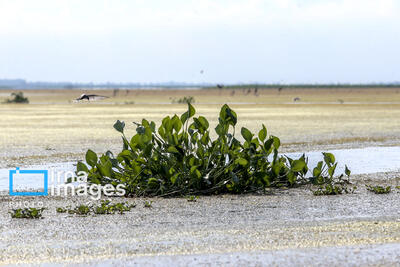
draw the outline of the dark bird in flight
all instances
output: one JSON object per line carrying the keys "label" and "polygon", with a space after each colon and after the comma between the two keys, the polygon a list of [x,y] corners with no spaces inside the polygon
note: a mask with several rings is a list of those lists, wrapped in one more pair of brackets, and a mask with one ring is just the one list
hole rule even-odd
{"label": "dark bird in flight", "polygon": [[225,85],[219,84],[216,85],[218,89],[222,89],[224,86]]}
{"label": "dark bird in flight", "polygon": [[297,97],[292,100],[295,102],[302,100],[298,97]]}
{"label": "dark bird in flight", "polygon": [[86,99],[89,101],[92,100],[101,100],[103,99],[108,98],[110,97],[98,95],[92,94],[82,94],[79,98],[75,99],[78,101]]}

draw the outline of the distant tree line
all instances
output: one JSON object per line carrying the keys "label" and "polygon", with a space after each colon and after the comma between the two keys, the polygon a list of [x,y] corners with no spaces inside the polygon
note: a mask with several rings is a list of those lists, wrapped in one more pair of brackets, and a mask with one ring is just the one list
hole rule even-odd
{"label": "distant tree line", "polygon": [[347,83],[317,84],[264,84],[260,83],[244,84],[234,84],[194,83],[176,82],[172,81],[168,82],[152,83],[113,83],[109,82],[105,83],[82,83],[60,82],[28,82],[23,79],[0,79],[0,89],[79,89],[83,88],[92,89],[129,89],[140,88],[144,89],[155,88],[163,89],[182,88],[200,88],[209,89],[216,88],[220,89],[251,88],[263,89],[274,88],[279,88],[283,89],[288,88],[382,88],[389,87],[387,88],[400,87],[400,82],[384,83],[353,84]]}

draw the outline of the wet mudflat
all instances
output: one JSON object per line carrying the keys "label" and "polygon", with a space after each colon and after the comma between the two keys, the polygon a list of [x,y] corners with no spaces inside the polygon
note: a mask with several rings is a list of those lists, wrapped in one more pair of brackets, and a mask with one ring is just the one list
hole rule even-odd
{"label": "wet mudflat", "polygon": [[[145,208],[142,198],[126,199],[129,203],[135,202],[138,206],[125,214],[80,216],[56,213],[55,208],[94,202],[84,197],[9,197],[7,191],[0,192],[0,264],[44,265],[49,266],[69,264],[96,265],[185,266],[189,264],[239,266],[278,265],[324,265],[341,266],[345,264],[354,266],[365,265],[393,266],[400,262],[400,190],[395,187],[400,185],[399,161],[400,129],[400,95],[397,90],[373,90],[321,90],[261,91],[259,95],[244,95],[239,90],[233,98],[230,91],[177,91],[125,92],[104,104],[86,103],[74,104],[69,101],[80,91],[53,91],[27,92],[33,105],[0,105],[1,116],[0,121],[0,190],[8,190],[8,169],[18,167],[45,168],[61,170],[74,170],[73,162],[84,159],[84,154],[89,147],[98,153],[109,150],[120,152],[120,135],[111,128],[116,119],[125,120],[128,125],[145,117],[158,123],[163,116],[184,112],[185,105],[169,104],[173,98],[190,95],[195,97],[199,114],[210,117],[210,124],[215,125],[217,112],[223,103],[231,103],[243,125],[254,131],[263,123],[268,127],[268,134],[278,135],[282,141],[282,151],[293,156],[306,151],[312,167],[321,158],[320,151],[332,151],[341,165],[347,164],[353,172],[352,180],[357,187],[356,193],[336,196],[314,196],[308,186],[288,190],[276,188],[261,195],[230,195],[201,197],[195,202],[188,202],[185,198],[153,199],[152,208]],[[8,212],[11,208],[26,202],[30,205],[42,204],[46,209],[42,220],[12,219]],[[393,189],[390,194],[377,195],[366,190],[365,184],[390,185]],[[301,97],[300,103],[290,103],[294,97]],[[33,187],[41,186],[31,181],[27,186]],[[133,125],[128,135],[134,132]],[[111,92],[98,92],[106,95]]]}
{"label": "wet mudflat", "polygon": [[[123,215],[80,216],[55,213],[55,207],[85,203],[90,199],[57,197],[28,198],[14,198],[3,196],[0,203],[0,227],[1,231],[0,262],[5,263],[46,264],[99,264],[118,265],[124,263],[154,265],[197,262],[205,265],[215,263],[223,265],[289,264],[294,263],[298,265],[308,264],[315,265],[326,260],[334,265],[341,265],[340,258],[345,258],[347,263],[358,265],[392,265],[398,263],[399,254],[397,249],[400,242],[400,191],[393,187],[400,184],[400,173],[393,172],[365,175],[354,175],[353,180],[358,189],[357,193],[335,196],[313,196],[308,186],[287,190],[272,190],[262,195],[230,195],[201,197],[195,202],[189,202],[184,198],[154,198],[152,208],[144,208],[144,198],[126,199],[130,203],[135,202],[137,207]],[[43,201],[44,206],[48,208],[44,213],[44,218],[39,220],[13,219],[6,213],[11,204],[19,201]],[[394,190],[389,194],[383,195],[373,194],[365,189],[365,183],[376,183],[392,185]]]}

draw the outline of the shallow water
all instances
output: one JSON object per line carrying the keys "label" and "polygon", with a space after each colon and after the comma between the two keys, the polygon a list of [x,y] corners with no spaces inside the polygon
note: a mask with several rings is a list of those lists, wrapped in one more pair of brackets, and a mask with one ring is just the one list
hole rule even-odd
{"label": "shallow water", "polygon": [[[394,171],[400,171],[400,147],[367,147],[365,148],[353,149],[333,150],[323,151],[325,152],[329,152],[334,154],[338,163],[336,174],[343,173],[345,164],[347,165],[353,174],[363,174]],[[49,183],[50,185],[51,178],[59,172],[65,173],[66,172],[75,170],[74,162],[67,162],[63,163],[52,163],[44,165],[33,165],[21,170],[49,170]],[[36,189],[43,188],[43,177],[28,175],[18,179],[14,183],[14,188],[21,189]],[[305,153],[309,160],[309,165],[310,169],[314,168],[319,160],[323,160],[322,151],[313,151]],[[0,191],[9,189],[9,169],[0,169]],[[292,158],[299,158],[303,153],[286,153],[286,155]]]}

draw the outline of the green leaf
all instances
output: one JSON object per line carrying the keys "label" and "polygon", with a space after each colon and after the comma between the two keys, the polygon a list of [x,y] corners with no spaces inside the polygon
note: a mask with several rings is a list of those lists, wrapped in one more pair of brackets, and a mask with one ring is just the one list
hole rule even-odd
{"label": "green leaf", "polygon": [[172,124],[173,127],[176,132],[179,132],[182,127],[182,123],[178,116],[176,115],[174,115],[171,120]]}
{"label": "green leaf", "polygon": [[172,153],[179,153],[179,151],[174,147],[176,146],[169,146],[167,150],[167,152]]}
{"label": "green leaf", "polygon": [[104,176],[111,177],[112,175],[112,165],[111,161],[107,160],[106,161],[101,163],[102,164],[98,164],[98,169],[99,167],[100,173]]}
{"label": "green leaf", "polygon": [[321,173],[321,169],[320,169],[317,167],[316,166],[313,170],[313,176],[315,177],[319,177]]}
{"label": "green leaf", "polygon": [[303,169],[306,165],[304,161],[300,160],[293,160],[291,166],[291,170],[294,172],[299,172],[303,170]]}
{"label": "green leaf", "polygon": [[190,172],[191,174],[198,178],[201,178],[201,174],[199,170],[198,171],[197,166],[193,166],[192,168],[191,166]]}
{"label": "green leaf", "polygon": [[209,126],[209,122],[208,121],[205,117],[201,116],[200,117],[199,115],[198,120],[202,125],[205,130],[207,130]]}
{"label": "green leaf", "polygon": [[80,161],[77,163],[77,172],[83,171],[84,172],[88,173],[89,171],[86,165]]}
{"label": "green leaf", "polygon": [[189,103],[188,104],[188,117],[190,118],[194,116],[196,111],[195,112],[195,108]]}
{"label": "green leaf", "polygon": [[271,138],[269,139],[264,143],[264,147],[266,151],[269,151],[271,148],[274,140]]}
{"label": "green leaf", "polygon": [[264,124],[262,126],[264,127],[259,131],[258,136],[261,142],[265,142],[264,141],[267,135],[267,130]]}
{"label": "green leaf", "polygon": [[170,180],[172,184],[176,184],[175,183],[179,175],[179,173],[174,174],[173,176],[171,176]]}
{"label": "green leaf", "polygon": [[241,133],[244,138],[247,142],[251,142],[253,135],[247,128],[243,127],[241,129]]}
{"label": "green leaf", "polygon": [[249,162],[245,159],[243,158],[239,158],[235,160],[235,162],[243,166],[246,166],[248,163]]}
{"label": "green leaf", "polygon": [[235,126],[237,122],[237,116],[235,112],[226,104],[221,108],[220,115],[220,117],[219,118],[224,122],[229,124],[233,126]]}
{"label": "green leaf", "polygon": [[195,115],[195,110],[193,106],[189,103],[188,104],[188,110],[184,113],[182,114],[180,119],[181,119],[182,124],[184,124],[187,120]]}
{"label": "green leaf", "polygon": [[287,176],[288,176],[288,180],[291,185],[293,185],[296,181],[296,176],[293,172],[289,172]]}
{"label": "green leaf", "polygon": [[281,168],[281,163],[279,162],[275,162],[272,167],[272,169],[275,175],[278,176],[280,172]]}
{"label": "green leaf", "polygon": [[345,167],[345,174],[348,176],[350,176],[351,172],[348,168],[346,164]]}
{"label": "green leaf", "polygon": [[280,139],[278,137],[274,136],[272,136],[274,148],[277,149],[279,149],[280,145]]}
{"label": "green leaf", "polygon": [[332,178],[333,176],[334,175],[337,164],[337,163],[333,165],[328,169],[329,176],[330,175]]}
{"label": "green leaf", "polygon": [[96,164],[98,160],[97,155],[96,153],[89,149],[86,154],[86,162],[92,167],[94,167]]}
{"label": "green leaf", "polygon": [[182,114],[180,118],[183,125],[187,120],[188,118],[188,113],[186,112]]}
{"label": "green leaf", "polygon": [[335,163],[335,158],[333,154],[331,153],[327,153],[323,152],[322,154],[324,155],[324,160],[327,165],[330,166],[334,163]]}
{"label": "green leaf", "polygon": [[125,125],[125,123],[123,121],[117,120],[113,126],[118,132],[123,133]]}

